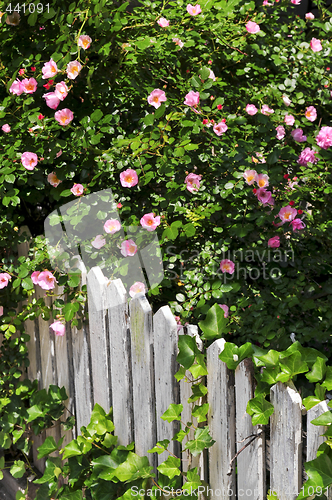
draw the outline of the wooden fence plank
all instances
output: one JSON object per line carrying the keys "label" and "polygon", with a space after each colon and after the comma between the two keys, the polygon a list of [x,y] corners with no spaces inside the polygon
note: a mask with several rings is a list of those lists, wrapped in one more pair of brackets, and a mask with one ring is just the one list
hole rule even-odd
{"label": "wooden fence plank", "polygon": [[106,301],[106,288],[108,281],[103,274],[100,268],[94,267],[89,272],[87,276],[87,285],[89,309],[89,323],[90,343],[92,374],[93,404],[98,403],[108,413],[111,406],[111,395],[110,391],[111,387],[109,376],[110,371],[109,364],[109,342],[105,318],[105,314],[107,306]]}
{"label": "wooden fence plank", "polygon": [[120,278],[109,283],[107,287],[107,303],[111,305],[108,309],[108,323],[110,356],[113,415],[113,420],[115,427],[115,432],[119,439],[119,444],[126,446],[134,440],[133,421],[133,404],[131,360],[129,322],[127,297],[125,288]]}
{"label": "wooden fence plank", "polygon": [[319,417],[323,413],[330,410],[326,402],[327,401],[323,401],[307,411],[307,440],[306,461],[311,461],[317,457],[317,453],[318,447],[327,439],[322,435],[328,428],[323,426],[318,426],[311,424],[311,421]]}
{"label": "wooden fence plank", "polygon": [[266,496],[265,457],[265,439],[262,427],[252,425],[251,417],[246,412],[247,403],[254,395],[255,384],[254,369],[251,359],[244,359],[238,366],[235,371],[236,422],[236,438],[237,452],[250,441],[250,436],[254,434],[261,434],[253,442],[238,455],[237,460],[237,485],[239,497],[244,496],[248,500],[265,500]]}
{"label": "wooden fence plank", "polygon": [[271,388],[271,402],[274,406],[274,412],[270,418],[270,487],[279,500],[289,500],[296,499],[300,491],[302,480],[302,401],[300,395],[290,386],[279,382]]}
{"label": "wooden fence plank", "polygon": [[[179,423],[176,421],[170,423],[161,419],[162,414],[166,411],[170,404],[179,404],[179,385],[174,376],[179,368],[178,364],[176,360],[178,349],[178,343],[177,326],[176,321],[169,307],[165,306],[158,310],[153,319],[154,337],[155,378],[156,409],[157,423],[157,441],[168,439],[170,442],[169,451],[179,457],[179,442],[172,441],[173,436],[179,429]],[[158,456],[158,466],[170,455],[166,451]]]}
{"label": "wooden fence plank", "polygon": [[[142,294],[132,299],[129,304],[130,314],[131,347],[132,359],[133,394],[134,414],[134,429],[135,449],[137,454],[142,455],[146,455],[148,449],[153,448],[156,442],[155,392],[154,383],[153,339],[152,320],[152,310],[145,296]],[[156,467],[156,458],[154,454],[149,455],[150,464]]]}
{"label": "wooden fence plank", "polygon": [[236,499],[235,467],[229,475],[230,463],[235,454],[235,402],[234,379],[234,372],[227,368],[226,364],[219,359],[219,354],[224,350],[225,339],[218,339],[207,350],[207,365],[208,375],[207,380],[209,411],[208,416],[208,424],[212,438],[216,441],[213,446],[209,449],[209,486],[214,491],[214,495],[219,496],[223,500]]}

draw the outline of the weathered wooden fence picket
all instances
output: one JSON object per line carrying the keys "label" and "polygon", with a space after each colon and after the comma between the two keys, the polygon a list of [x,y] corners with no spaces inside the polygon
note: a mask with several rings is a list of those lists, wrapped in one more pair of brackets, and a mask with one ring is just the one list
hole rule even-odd
{"label": "weathered wooden fence picket", "polygon": [[[99,268],[92,268],[87,276],[82,271],[82,282],[87,284],[88,296],[89,324],[78,330],[67,325],[66,336],[57,338],[49,328],[49,323],[41,319],[26,322],[26,329],[30,336],[28,378],[38,380],[40,388],[47,388],[51,384],[65,386],[69,398],[66,404],[68,411],[64,418],[71,412],[76,416],[76,428],[66,432],[63,446],[79,433],[80,427],[89,423],[93,404],[99,403],[107,412],[112,405],[115,432],[123,446],[135,441],[136,454],[148,456],[151,464],[155,467],[167,458],[167,453],[158,456],[146,453],[160,440],[170,439],[170,452],[177,454],[181,452],[179,442],[172,441],[178,422],[168,423],[159,418],[171,403],[182,403],[184,407],[182,416],[184,423],[191,419],[191,408],[187,401],[191,394],[190,384],[184,380],[177,383],[174,375],[178,369],[176,361],[178,334],[187,334],[195,337],[198,347],[202,349],[196,326],[190,326],[178,332],[176,321],[168,306],[161,307],[154,316],[147,298],[142,295],[128,301],[121,280],[109,281]],[[275,408],[269,429],[262,426],[253,427],[246,411],[247,402],[254,394],[253,365],[248,359],[241,362],[234,373],[218,357],[226,342],[220,338],[207,349],[207,400],[209,404],[208,421],[211,434],[216,443],[197,460],[186,451],[182,453],[183,471],[196,465],[202,478],[208,483],[213,496],[225,500],[239,498],[262,500],[266,499],[267,475],[269,487],[276,493],[278,500],[294,500],[303,483],[303,459],[312,460],[322,439],[323,428],[309,423],[328,408],[325,402],[320,403],[305,414],[301,398],[292,384],[277,383],[271,390],[271,400]],[[63,432],[58,425],[34,441],[34,463],[42,472],[45,462],[37,459],[36,449],[47,435],[53,435],[57,441]],[[45,293],[36,285],[37,297]],[[55,288],[55,294],[61,294],[61,288]],[[249,439],[253,441],[241,451]],[[192,439],[192,432],[186,439]]]}

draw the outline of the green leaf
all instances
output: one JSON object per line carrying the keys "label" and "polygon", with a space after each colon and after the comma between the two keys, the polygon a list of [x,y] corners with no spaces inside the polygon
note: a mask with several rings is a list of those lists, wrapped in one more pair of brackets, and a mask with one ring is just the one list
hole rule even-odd
{"label": "green leaf", "polygon": [[330,411],[326,411],[328,412],[325,412],[315,419],[310,422],[314,425],[324,426],[332,423],[332,412]]}
{"label": "green leaf", "polygon": [[274,350],[270,350],[267,354],[259,356],[256,356],[259,360],[263,362],[265,364],[262,366],[270,367],[268,366],[273,367],[277,365],[279,361],[279,352]]}
{"label": "green leaf", "polygon": [[30,422],[38,418],[39,417],[44,416],[45,412],[37,404],[27,409],[29,416],[27,420],[27,422]]}
{"label": "green leaf", "polygon": [[206,318],[198,323],[203,333],[202,339],[207,340],[212,340],[216,339],[221,338],[223,333],[225,333],[228,328],[228,320],[224,316],[224,312],[222,308],[218,304],[214,304],[207,313]]}
{"label": "green leaf", "polygon": [[210,404],[206,403],[201,406],[197,406],[196,404],[192,412],[192,415],[197,418],[198,424],[207,420],[207,414],[209,409],[209,405]]}
{"label": "green leaf", "polygon": [[91,115],[91,120],[95,122],[97,122],[103,117],[103,113],[100,109],[96,109]]}
{"label": "green leaf", "polygon": [[332,389],[332,367],[330,366],[328,366],[326,370],[325,379],[321,385],[329,391],[331,391]]}
{"label": "green leaf", "polygon": [[199,455],[204,449],[212,446],[216,442],[212,438],[209,433],[209,427],[205,426],[204,428],[197,428],[194,435],[195,439],[187,442],[184,449],[188,449],[194,457]]}
{"label": "green leaf", "polygon": [[269,421],[269,417],[273,414],[274,408],[272,404],[266,400],[262,394],[248,401],[246,410],[248,414],[252,416],[252,424],[255,425],[259,424],[263,425],[267,425]]}
{"label": "green leaf", "polygon": [[308,371],[308,367],[307,363],[302,360],[302,357],[300,352],[294,352],[292,355],[282,360],[279,365],[282,370],[283,371],[289,374],[292,379],[296,374],[303,373],[307,371]]}
{"label": "green leaf", "polygon": [[223,350],[219,355],[219,357],[222,361],[226,363],[228,368],[232,370],[236,368],[239,363],[239,347],[234,344],[229,342],[225,342]]}
{"label": "green leaf", "polygon": [[195,339],[189,335],[179,335],[178,345],[179,351],[177,358],[177,362],[181,365],[186,369],[190,368],[194,362],[196,354],[198,350]]}
{"label": "green leaf", "polygon": [[11,439],[9,435],[3,431],[0,431],[0,449],[9,449],[12,443]]}
{"label": "green leaf", "polygon": [[62,459],[63,459],[75,456],[82,455],[82,452],[80,447],[77,442],[77,440],[72,440],[69,444],[65,446],[63,455]]}
{"label": "green leaf", "polygon": [[304,398],[302,402],[305,407],[307,411],[321,402],[321,400],[314,396],[309,396],[305,398]]}
{"label": "green leaf", "polygon": [[176,476],[179,476],[181,473],[179,469],[179,468],[181,464],[181,460],[178,458],[171,456],[169,456],[166,461],[161,464],[161,465],[157,467],[157,470],[163,474],[171,479],[172,479]]}
{"label": "green leaf", "polygon": [[23,461],[19,460],[17,462],[16,460],[12,466],[11,465],[10,471],[11,475],[15,478],[22,478],[25,472],[25,465]]}
{"label": "green leaf", "polygon": [[200,70],[199,75],[200,73],[200,78],[203,80],[209,79],[208,78],[210,74],[210,68],[206,67],[202,67]]}
{"label": "green leaf", "polygon": [[147,457],[140,457],[133,452],[129,452],[126,461],[119,465],[116,470],[114,476],[118,478],[122,482],[136,479],[141,478],[153,477],[154,475],[150,471],[154,468],[150,465]]}
{"label": "green leaf", "polygon": [[192,396],[188,399],[188,403],[191,403],[196,401],[207,394],[207,389],[202,382],[199,384],[193,384],[192,387],[192,392],[193,392]]}
{"label": "green leaf", "polygon": [[159,454],[163,453],[167,448],[170,442],[169,440],[164,440],[156,443],[155,447],[150,450],[148,450],[148,453],[153,453],[157,452]]}
{"label": "green leaf", "polygon": [[324,489],[332,484],[332,462],[330,457],[326,453],[322,453],[315,459],[304,464],[306,472],[308,476],[308,480],[304,484],[300,491],[300,493],[296,500],[301,500],[312,496],[312,492],[316,492],[318,487]]}
{"label": "green leaf", "polygon": [[164,420],[168,420],[166,421],[171,422],[175,420],[181,420],[181,413],[183,410],[183,405],[181,404],[171,404],[161,417]]}
{"label": "green leaf", "polygon": [[50,436],[48,436],[40,447],[37,448],[38,452],[38,457],[36,458],[40,459],[44,457],[57,450],[58,448],[57,444],[55,442],[54,437]]}
{"label": "green leaf", "polygon": [[309,382],[318,382],[324,378],[326,371],[326,366],[325,362],[321,357],[317,358],[310,372],[305,375]]}

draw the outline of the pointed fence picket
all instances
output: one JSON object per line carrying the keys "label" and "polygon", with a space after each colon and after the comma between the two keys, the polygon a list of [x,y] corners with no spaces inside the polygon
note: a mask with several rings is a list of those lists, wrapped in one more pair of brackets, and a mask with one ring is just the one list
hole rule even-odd
{"label": "pointed fence picket", "polygon": [[[302,399],[292,384],[277,384],[271,388],[271,401],[276,409],[271,419],[269,440],[265,439],[265,426],[253,426],[246,410],[247,404],[254,394],[254,374],[251,360],[243,360],[234,373],[218,358],[225,345],[225,339],[216,340],[207,350],[207,401],[209,405],[207,420],[212,438],[217,442],[200,457],[194,457],[184,448],[188,440],[193,439],[194,428],[182,444],[172,440],[173,435],[190,420],[192,407],[205,401],[188,402],[192,389],[186,378],[177,383],[174,375],[177,371],[178,334],[188,334],[195,338],[199,349],[204,349],[195,326],[188,326],[178,331],[175,319],[167,305],[153,315],[148,301],[143,294],[129,301],[121,280],[109,281],[99,268],[92,268],[88,274],[82,268],[82,283],[87,283],[89,322],[79,330],[67,324],[66,336],[57,338],[49,329],[52,318],[47,322],[40,317],[33,321],[27,319],[26,330],[30,336],[28,344],[30,364],[26,373],[31,380],[38,379],[39,388],[47,389],[50,384],[65,386],[68,396],[66,408],[76,416],[76,427],[71,431],[64,432],[62,425],[48,431],[46,435],[53,435],[56,440],[64,435],[64,445],[79,433],[81,427],[89,423],[93,404],[98,403],[108,412],[112,406],[116,433],[120,444],[127,445],[134,441],[136,454],[147,455],[154,469],[168,457],[167,451],[159,456],[147,453],[157,442],[166,439],[170,441],[170,452],[181,457],[182,471],[197,467],[201,478],[209,485],[210,491],[200,492],[200,498],[205,499],[209,493],[223,500],[241,499],[266,500],[266,470],[270,471],[270,488],[279,494],[278,500],[294,500],[302,485],[303,458],[302,451]],[[310,424],[311,420],[328,409],[326,403],[321,403],[307,412],[306,460],[314,459],[318,447],[324,439],[321,435],[325,429]],[[160,418],[171,403],[183,404],[182,423],[165,421]],[[38,461],[36,448],[45,436],[35,438],[33,456],[35,465],[43,472],[44,460]],[[35,286],[37,298],[45,293],[39,287]],[[195,429],[207,423],[199,424],[193,419]],[[60,288],[53,291],[60,295],[64,292]],[[193,376],[187,372],[188,380]]]}

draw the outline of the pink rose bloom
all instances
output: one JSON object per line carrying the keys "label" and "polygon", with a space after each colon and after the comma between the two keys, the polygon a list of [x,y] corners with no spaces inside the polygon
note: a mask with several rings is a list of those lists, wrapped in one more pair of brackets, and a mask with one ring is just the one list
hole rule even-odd
{"label": "pink rose bloom", "polygon": [[17,79],[16,79],[12,84],[9,90],[12,94],[19,95],[20,95],[24,92],[24,88],[21,81]]}
{"label": "pink rose bloom", "polygon": [[137,246],[133,240],[131,239],[127,240],[126,240],[121,243],[121,253],[124,257],[133,256],[137,253]]}
{"label": "pink rose bloom", "polygon": [[291,0],[291,3],[295,5],[300,5],[301,1],[302,0]]}
{"label": "pink rose bloom", "polygon": [[274,110],[270,108],[269,107],[268,105],[264,104],[262,107],[261,112],[262,114],[267,115],[274,113]]}
{"label": "pink rose bloom", "polygon": [[157,109],[161,106],[162,102],[165,102],[167,99],[164,91],[163,91],[159,89],[154,89],[148,97],[147,99],[149,104],[153,106]]}
{"label": "pink rose bloom", "polygon": [[312,122],[316,120],[317,116],[317,112],[315,107],[313,106],[309,106],[306,110],[305,115],[308,120]]}
{"label": "pink rose bloom", "polygon": [[106,241],[103,237],[102,235],[97,235],[93,241],[92,240],[91,244],[94,248],[99,249],[103,247],[106,243]]}
{"label": "pink rose bloom", "polygon": [[184,104],[189,106],[192,107],[196,106],[199,104],[199,100],[200,96],[199,97],[199,92],[190,91],[187,95],[186,93]]}
{"label": "pink rose bloom", "polygon": [[286,115],[284,120],[286,124],[287,125],[291,126],[295,123],[295,119],[293,115]]}
{"label": "pink rose bloom", "polygon": [[156,216],[155,218],[153,213],[147,213],[149,214],[145,214],[140,220],[140,224],[141,224],[143,228],[147,229],[149,231],[154,231],[156,228],[160,223],[160,216]]}
{"label": "pink rose bloom", "polygon": [[77,60],[69,62],[66,69],[67,73],[67,77],[70,79],[75,79],[78,75],[80,72],[82,68],[82,66]]}
{"label": "pink rose bloom", "polygon": [[43,95],[43,98],[45,98],[46,104],[46,105],[52,109],[56,110],[60,102],[60,100],[57,96],[55,92],[50,92]]}
{"label": "pink rose bloom", "polygon": [[307,147],[301,153],[297,162],[298,163],[303,166],[307,166],[308,162],[315,164],[319,161],[317,160],[319,159],[315,158],[315,154],[317,154],[317,152]]}
{"label": "pink rose bloom", "polygon": [[132,169],[128,169],[120,173],[120,181],[122,186],[125,187],[132,187],[138,184],[138,177],[136,171]]}
{"label": "pink rose bloom", "polygon": [[307,139],[307,137],[303,135],[303,130],[299,128],[296,129],[291,132],[291,134],[292,136],[295,141],[301,143],[301,142],[305,142]]}
{"label": "pink rose bloom", "polygon": [[177,38],[173,38],[172,41],[181,48],[183,48],[184,44],[181,40],[182,39]]}
{"label": "pink rose bloom", "polygon": [[70,109],[66,108],[63,109],[58,111],[56,111],[54,116],[56,120],[60,125],[65,126],[69,124],[73,119],[74,117],[73,113]]}
{"label": "pink rose bloom", "polygon": [[260,30],[260,28],[258,24],[252,21],[250,21],[246,24],[245,28],[246,27],[247,32],[251,34],[255,34],[259,32]]}
{"label": "pink rose bloom", "polygon": [[200,187],[200,181],[202,177],[201,175],[193,174],[195,173],[191,173],[187,175],[184,182],[186,183],[187,190],[191,192],[192,193],[197,192]]}
{"label": "pink rose bloom", "polygon": [[43,68],[42,69],[43,76],[41,77],[44,79],[48,79],[53,77],[57,74],[58,70],[56,63],[55,64],[54,60],[50,59],[50,61],[44,64]]}
{"label": "pink rose bloom", "polygon": [[251,185],[255,182],[257,174],[258,173],[254,170],[246,170],[243,174],[244,179],[245,179],[247,184],[250,185]]}
{"label": "pink rose bloom", "polygon": [[247,113],[252,116],[256,114],[258,111],[258,110],[255,105],[251,104],[247,104],[246,108],[245,108]]}
{"label": "pink rose bloom", "polygon": [[29,78],[31,79],[25,79],[21,82],[23,87],[24,92],[30,94],[34,93],[37,89],[37,81],[33,78]]}
{"label": "pink rose bloom", "polygon": [[322,46],[320,40],[316,39],[317,38],[312,38],[310,45],[311,49],[315,52],[321,51],[322,50]]}
{"label": "pink rose bloom", "polygon": [[[266,163],[266,161],[262,153],[257,152],[255,153],[257,157],[258,159],[259,157],[259,163]],[[257,159],[254,159],[254,157],[252,157],[252,160],[257,163]]]}
{"label": "pink rose bloom", "polygon": [[39,271],[34,271],[31,275],[31,279],[33,283],[33,284],[37,285],[38,283],[39,276],[41,272]]}
{"label": "pink rose bloom", "polygon": [[283,139],[285,135],[285,131],[284,127],[280,125],[281,126],[276,127],[277,135],[276,133],[276,138],[279,140]]}
{"label": "pink rose bloom", "polygon": [[4,315],[3,314],[3,306],[0,306],[0,316]]}
{"label": "pink rose bloom", "polygon": [[92,42],[92,39],[87,35],[81,35],[79,38],[78,42],[78,46],[79,46],[85,50],[89,48]]}
{"label": "pink rose bloom", "polygon": [[2,289],[6,287],[11,279],[11,276],[7,273],[0,273],[0,289]]}
{"label": "pink rose bloom", "polygon": [[214,72],[210,69],[209,77],[208,78],[212,79],[214,82],[216,79]]}
{"label": "pink rose bloom", "polygon": [[34,169],[38,162],[38,157],[35,153],[29,152],[24,152],[21,157],[21,162],[26,169],[31,171]]}
{"label": "pink rose bloom", "polygon": [[224,313],[224,318],[227,318],[229,314],[229,307],[225,304],[219,304],[220,308],[223,309]]}
{"label": "pink rose bloom", "polygon": [[57,98],[61,101],[63,101],[68,94],[69,90],[67,86],[64,81],[61,82],[56,84],[55,88],[55,92],[54,92]]}
{"label": "pink rose bloom", "polygon": [[269,178],[267,174],[256,174],[256,176],[255,180],[260,188],[264,188],[269,186]]}
{"label": "pink rose bloom", "polygon": [[297,210],[288,205],[288,206],[281,208],[278,215],[283,223],[287,222],[291,222],[295,218],[297,214]]}
{"label": "pink rose bloom", "polygon": [[56,280],[54,276],[53,276],[51,272],[46,270],[46,271],[41,272],[38,277],[38,284],[42,289],[46,290],[50,290],[54,288],[55,286]]}
{"label": "pink rose bloom", "polygon": [[51,172],[53,173],[48,174],[47,179],[50,184],[54,187],[57,187],[62,181],[58,179],[56,174],[54,173],[56,172]]}
{"label": "pink rose bloom", "polygon": [[6,133],[9,133],[11,131],[11,127],[7,124],[4,124],[2,127],[2,131]]}
{"label": "pink rose bloom", "polygon": [[217,136],[221,136],[224,132],[226,132],[228,128],[225,122],[221,121],[213,126],[213,130]]}
{"label": "pink rose bloom", "polygon": [[223,259],[220,264],[220,268],[223,273],[227,273],[232,274],[234,273],[235,263],[228,259]]}
{"label": "pink rose bloom", "polygon": [[169,21],[162,17],[163,18],[160,18],[157,22],[159,26],[164,28],[169,26]]}
{"label": "pink rose bloom", "polygon": [[24,74],[25,73],[25,69],[23,68],[19,70],[19,74],[20,76]]}
{"label": "pink rose bloom", "polygon": [[268,246],[271,248],[279,248],[280,246],[280,237],[278,236],[274,236],[268,240]]}
{"label": "pink rose bloom", "polygon": [[256,192],[257,199],[263,204],[265,205],[270,203],[272,197],[272,193],[264,188],[259,188]]}
{"label": "pink rose bloom", "polygon": [[136,282],[130,287],[129,294],[132,297],[139,293],[145,293],[145,287],[144,283],[140,282]]}
{"label": "pink rose bloom", "polygon": [[64,336],[65,332],[65,324],[64,324],[60,321],[56,321],[50,325],[50,329],[51,327],[52,329],[57,336]]}
{"label": "pink rose bloom", "polygon": [[305,228],[306,226],[302,220],[298,218],[297,218],[293,220],[289,223],[292,225],[293,232],[296,232],[297,230],[301,230]]}
{"label": "pink rose bloom", "polygon": [[314,13],[313,15],[310,11],[310,13],[306,13],[305,18],[309,20],[313,20],[315,18]]}
{"label": "pink rose bloom", "polygon": [[109,234],[113,234],[121,230],[121,223],[116,219],[110,219],[105,222],[104,227],[105,232]]}
{"label": "pink rose bloom", "polygon": [[332,146],[332,127],[323,126],[316,137],[316,141],[318,146],[324,149],[326,149]]}
{"label": "pink rose bloom", "polygon": [[202,11],[200,5],[198,4],[194,6],[193,6],[190,4],[188,4],[186,8],[187,11],[190,15],[195,16],[201,13]]}
{"label": "pink rose bloom", "polygon": [[291,101],[287,96],[283,95],[282,97],[283,101],[286,106],[290,106],[291,102]]}
{"label": "pink rose bloom", "polygon": [[77,183],[73,185],[73,187],[69,190],[76,196],[81,196],[83,194],[84,190],[84,186],[78,183]]}

